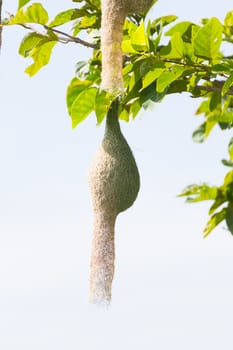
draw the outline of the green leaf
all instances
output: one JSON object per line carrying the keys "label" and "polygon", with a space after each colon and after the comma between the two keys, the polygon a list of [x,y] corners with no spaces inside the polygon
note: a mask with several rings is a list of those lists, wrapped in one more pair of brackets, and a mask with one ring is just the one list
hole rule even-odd
{"label": "green leaf", "polygon": [[220,212],[218,212],[211,217],[207,223],[207,224],[203,231],[205,239],[210,233],[211,233],[214,228],[226,218],[227,212],[227,208],[223,208]]}
{"label": "green leaf", "polygon": [[233,201],[233,170],[232,170],[230,171],[226,174],[226,175],[224,179],[224,183],[223,188],[225,192],[227,200],[229,201]]}
{"label": "green leaf", "polygon": [[86,119],[91,112],[95,109],[95,100],[98,88],[94,87],[90,87],[84,90],[77,96],[72,105],[71,111],[72,127],[74,128],[81,122]]}
{"label": "green leaf", "polygon": [[191,185],[186,188],[178,197],[185,196],[187,197],[186,201],[190,203],[199,202],[199,201],[214,200],[216,197],[218,192],[218,188],[216,187],[211,187],[205,184],[201,184],[203,185]]}
{"label": "green leaf", "polygon": [[33,59],[34,63],[29,66],[25,69],[25,73],[26,73],[30,76],[32,76],[36,74],[41,68],[49,63],[53,47],[54,47],[57,42],[58,41],[49,41],[47,42],[46,42],[42,45],[33,49],[30,53],[30,57]]}
{"label": "green leaf", "polygon": [[158,93],[156,90],[156,83],[153,83],[141,91],[139,96],[140,98],[139,100],[141,105],[142,105],[145,110],[150,109],[154,107],[154,103],[161,101],[164,97],[165,96],[165,92],[161,93]]}
{"label": "green leaf", "polygon": [[[93,7],[97,9],[100,9],[100,0],[86,0],[87,5],[88,3],[88,8],[93,8]],[[79,3],[84,1],[82,0],[71,0],[74,2],[78,2]]]}
{"label": "green leaf", "polygon": [[207,100],[203,101],[202,101],[195,113],[197,115],[204,113],[206,116],[209,112],[209,101]]}
{"label": "green leaf", "polygon": [[171,42],[171,47],[172,49],[170,55],[172,55],[173,58],[183,58],[184,56],[184,44],[180,33],[175,33],[172,35]]}
{"label": "green leaf", "polygon": [[193,22],[184,21],[182,22],[181,22],[177,24],[170,29],[164,34],[167,36],[171,36],[175,33],[179,33],[181,36],[185,34],[193,24],[191,23]]}
{"label": "green leaf", "polygon": [[159,25],[163,27],[164,27],[169,24],[176,20],[178,17],[174,15],[166,15],[168,16],[163,16],[155,19],[154,21],[150,22],[148,22],[148,29],[151,33],[152,35],[155,32],[157,32],[157,26]]}
{"label": "green leaf", "polygon": [[224,33],[228,36],[232,36],[233,32],[233,11],[229,11],[226,15],[226,16],[224,20]]}
{"label": "green leaf", "polygon": [[225,187],[232,183],[233,183],[233,170],[231,171],[229,171],[225,176],[224,181],[224,185]]}
{"label": "green leaf", "polygon": [[233,139],[232,137],[228,145],[228,151],[230,158],[230,160],[233,160]]}
{"label": "green leaf", "polygon": [[122,45],[122,52],[125,53],[138,53],[136,49],[132,46],[131,40],[127,39],[129,40],[123,40]]}
{"label": "green leaf", "polygon": [[69,115],[71,115],[71,111],[73,103],[77,97],[81,92],[89,87],[92,83],[92,81],[84,80],[80,80],[75,77],[76,78],[73,78],[68,86],[67,90],[66,99],[67,106]]}
{"label": "green leaf", "polygon": [[76,19],[85,15],[86,13],[86,11],[82,9],[68,9],[68,10],[60,12],[55,16],[54,20],[49,23],[49,27],[54,27],[62,25],[68,22]]}
{"label": "green leaf", "polygon": [[180,77],[187,68],[180,66],[175,66],[176,65],[172,66],[169,70],[162,72],[164,73],[160,75],[157,81],[157,89],[156,87],[157,92],[161,93],[162,92],[174,81]]}
{"label": "green leaf", "polygon": [[233,121],[233,115],[232,111],[227,111],[225,112],[219,112],[213,113],[208,117],[208,121],[211,122],[228,123],[232,123]]}
{"label": "green leaf", "polygon": [[205,140],[208,136],[213,128],[216,124],[216,122],[211,122],[207,121],[209,122],[205,122],[202,124],[193,132],[192,137],[194,142],[201,143],[205,141]]}
{"label": "green leaf", "polygon": [[79,29],[85,29],[95,27],[94,25],[96,24],[97,20],[97,16],[95,15],[91,15],[87,16],[84,16],[81,20],[79,24]]}
{"label": "green leaf", "polygon": [[23,8],[20,8],[14,17],[12,17],[8,23],[10,25],[18,24],[31,23],[36,23],[44,25],[48,22],[49,19],[47,11],[44,8],[41,3],[33,3],[32,5],[28,7],[24,10]]}
{"label": "green leaf", "polygon": [[219,187],[217,191],[217,195],[215,200],[211,207],[210,207],[209,211],[209,215],[212,215],[216,210],[217,209],[225,202],[226,202],[227,199],[224,191],[222,187]]}
{"label": "green leaf", "polygon": [[[142,77],[142,87],[143,89],[149,86],[153,82],[163,73],[165,69],[163,64],[158,64],[158,65],[147,73],[146,73],[144,77]],[[160,67],[163,66],[163,68]]]}
{"label": "green leaf", "polygon": [[229,26],[233,26],[233,10],[232,10],[228,12],[225,17],[224,21],[224,25]]}
{"label": "green leaf", "polygon": [[228,205],[226,212],[226,219],[227,227],[232,235],[233,235],[233,204],[231,201]]}
{"label": "green leaf", "polygon": [[32,0],[18,0],[18,10],[29,2]]}
{"label": "green leaf", "polygon": [[109,109],[115,97],[111,94],[107,92],[102,90],[103,91],[97,92],[95,100],[95,112],[98,124],[99,125],[101,124]]}
{"label": "green leaf", "polygon": [[123,120],[127,122],[129,121],[129,113],[127,109],[126,111],[125,107],[120,113],[119,115],[119,119]]}
{"label": "green leaf", "polygon": [[44,40],[44,36],[36,33],[28,33],[23,39],[20,45],[19,50],[19,54],[23,56],[24,57],[28,57],[31,51],[43,40]]}
{"label": "green leaf", "polygon": [[[181,34],[177,32],[175,32],[172,36],[172,37],[170,41],[167,46],[163,47],[160,52],[161,56],[168,58],[175,59],[179,59],[184,58],[185,48],[184,43],[182,39]],[[187,52],[187,47],[186,50]]]}
{"label": "green leaf", "polygon": [[207,24],[198,30],[194,38],[193,44],[194,46],[194,52],[196,56],[213,61],[214,60],[219,59],[221,56],[219,51],[222,39],[222,33],[223,29],[222,25],[218,19],[214,17],[208,21]]}
{"label": "green leaf", "polygon": [[222,96],[224,96],[232,86],[233,84],[233,73],[231,73],[225,82],[222,88]]}
{"label": "green leaf", "polygon": [[210,99],[209,102],[209,109],[211,112],[218,108],[219,106],[221,110],[221,94],[217,92],[216,92],[212,94]]}
{"label": "green leaf", "polygon": [[170,85],[166,91],[167,94],[170,94],[181,93],[185,91],[188,91],[188,82],[186,80],[182,79],[183,80],[177,80],[170,84]]}
{"label": "green leaf", "polygon": [[231,160],[222,159],[221,161],[223,165],[229,167],[233,168],[233,161]]}
{"label": "green leaf", "polygon": [[147,50],[148,48],[148,40],[146,36],[145,31],[144,23],[142,20],[141,23],[139,27],[138,27],[134,33],[132,33],[131,38],[131,43],[132,47],[136,50]]}
{"label": "green leaf", "polygon": [[132,115],[133,119],[136,117],[139,112],[141,108],[141,105],[139,99],[137,99],[131,104],[130,109],[130,115]]}
{"label": "green leaf", "polygon": [[77,78],[81,80],[86,78],[89,72],[89,68],[90,68],[89,62],[85,61],[80,61],[76,63],[75,68],[75,73],[77,77]]}

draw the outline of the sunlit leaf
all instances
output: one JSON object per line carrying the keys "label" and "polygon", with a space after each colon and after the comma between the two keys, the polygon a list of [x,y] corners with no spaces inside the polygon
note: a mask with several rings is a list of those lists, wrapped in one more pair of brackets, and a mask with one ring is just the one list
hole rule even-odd
{"label": "sunlit leaf", "polygon": [[232,137],[228,145],[228,151],[230,158],[230,160],[233,160],[233,139]]}
{"label": "sunlit leaf", "polygon": [[144,22],[142,21],[140,25],[136,30],[131,36],[131,44],[134,49],[139,50],[146,50],[148,47],[148,40],[146,36],[145,31]]}
{"label": "sunlit leaf", "polygon": [[70,9],[61,12],[55,16],[54,20],[49,23],[49,27],[54,27],[62,25],[68,22],[83,16],[86,14],[86,11],[82,9]]}
{"label": "sunlit leaf", "polygon": [[18,10],[25,5],[31,1],[32,0],[18,0]]}
{"label": "sunlit leaf", "polygon": [[84,90],[77,96],[72,105],[71,110],[72,127],[74,128],[81,122],[88,117],[88,116],[95,108],[95,102],[96,94],[98,89],[95,87],[91,87]]}
{"label": "sunlit leaf", "polygon": [[92,83],[92,81],[84,80],[80,80],[75,77],[76,78],[73,78],[68,86],[67,90],[66,99],[67,106],[69,115],[71,115],[71,111],[73,103],[77,97],[81,92],[89,87]]}
{"label": "sunlit leaf", "polygon": [[197,115],[204,113],[204,114],[208,114],[209,112],[209,101],[207,100],[203,101],[202,101],[195,113]]}
{"label": "sunlit leaf", "polygon": [[224,191],[223,188],[218,188],[217,193],[217,195],[214,202],[210,208],[209,211],[209,215],[212,215],[222,204],[226,202],[227,199]]}
{"label": "sunlit leaf", "polygon": [[222,38],[222,34],[223,28],[221,23],[220,22],[217,18],[214,17],[208,21],[207,24],[198,30],[195,36],[193,44],[194,44],[194,51],[195,55],[205,59],[211,60],[212,61],[220,58],[220,54],[219,49],[221,44]]}
{"label": "sunlit leaf", "polygon": [[180,35],[182,35],[188,31],[190,27],[191,25],[192,27],[192,23],[187,21],[183,21],[185,22],[181,22],[177,24],[170,29],[165,33],[165,35],[170,36],[174,35],[174,33],[180,33]]}
{"label": "sunlit leaf", "polygon": [[149,71],[144,77],[143,75],[142,82],[142,87],[143,89],[150,85],[153,82],[164,72],[165,68],[159,68],[159,66],[155,68],[154,69]]}
{"label": "sunlit leaf", "polygon": [[149,29],[152,33],[153,35],[153,32],[157,31],[157,28],[158,24],[164,27],[169,24],[176,20],[178,17],[174,15],[166,15],[168,16],[164,16],[156,18],[156,19],[149,23]]}
{"label": "sunlit leaf", "polygon": [[225,111],[227,112],[218,113],[220,112],[213,113],[208,117],[208,121],[211,122],[228,123],[232,123],[233,121],[233,113],[230,111]]}
{"label": "sunlit leaf", "polygon": [[129,111],[124,108],[120,113],[119,115],[119,119],[123,120],[127,122],[129,121]]}
{"label": "sunlit leaf", "polygon": [[34,63],[29,66],[25,69],[25,73],[26,73],[30,76],[32,76],[36,74],[40,69],[49,63],[53,47],[54,47],[57,42],[58,41],[49,41],[44,44],[40,46],[33,49],[30,53],[30,57],[33,59]]}
{"label": "sunlit leaf", "polygon": [[233,84],[233,73],[231,73],[224,83],[223,87],[222,88],[222,96],[224,96],[232,86]]}
{"label": "sunlit leaf", "polygon": [[41,3],[33,3],[33,4],[26,8],[25,10],[22,8],[19,9],[15,16],[12,17],[8,23],[10,25],[17,24],[32,23],[45,24],[47,23],[49,19],[47,11],[44,8]]}
{"label": "sunlit leaf", "polygon": [[23,39],[20,45],[19,50],[19,54],[23,56],[24,57],[28,57],[31,51],[43,40],[44,40],[44,36],[36,33],[28,33]]}
{"label": "sunlit leaf", "polygon": [[169,85],[170,84],[182,75],[187,68],[180,66],[173,66],[172,68],[168,70],[163,72],[164,73],[160,75],[157,81],[157,86],[156,90],[160,93],[164,91]]}
{"label": "sunlit leaf", "polygon": [[229,11],[226,15],[224,21],[224,32],[227,36],[231,36],[233,33],[233,11]]}
{"label": "sunlit leaf", "polygon": [[225,177],[224,180],[223,188],[225,192],[227,200],[233,202],[233,170],[232,170],[228,172]]}
{"label": "sunlit leaf", "polygon": [[226,212],[226,219],[227,227],[232,235],[233,235],[233,204],[231,201],[228,205]]}
{"label": "sunlit leaf", "polygon": [[113,95],[107,92],[102,90],[103,91],[97,92],[95,100],[95,112],[97,120],[98,125],[101,124],[101,123],[106,115],[113,101],[114,97]]}
{"label": "sunlit leaf", "polygon": [[125,53],[137,53],[137,50],[133,47],[130,39],[126,40],[123,40],[122,45],[122,52]]}
{"label": "sunlit leaf", "polygon": [[209,122],[205,122],[202,124],[193,132],[192,137],[193,141],[199,143],[201,143],[205,141],[205,140],[208,136],[213,128],[216,124],[216,122],[211,122],[207,121]]}
{"label": "sunlit leaf", "polygon": [[212,200],[216,199],[216,197],[218,192],[218,188],[216,187],[211,187],[205,184],[201,184],[203,185],[191,185],[186,188],[178,197],[185,196],[187,197],[186,201],[190,203],[198,202],[201,201]]}
{"label": "sunlit leaf", "polygon": [[96,15],[91,15],[93,16],[88,15],[90,16],[86,16],[82,17],[82,18],[79,24],[79,28],[82,29],[92,28],[95,24],[97,22],[97,18]]}
{"label": "sunlit leaf", "polygon": [[216,213],[212,216],[211,217],[207,223],[207,224],[203,231],[204,235],[204,237],[207,237],[212,231],[218,225],[226,218],[227,212],[227,208],[223,208],[222,210]]}
{"label": "sunlit leaf", "polygon": [[172,35],[171,42],[171,47],[172,49],[170,55],[174,58],[183,58],[184,56],[184,44],[180,33],[175,33]]}
{"label": "sunlit leaf", "polygon": [[141,105],[139,99],[137,99],[131,104],[130,109],[130,115],[132,115],[133,119],[136,117],[139,112],[141,108]]}
{"label": "sunlit leaf", "polygon": [[228,186],[229,184],[233,183],[233,170],[231,171],[230,171],[225,175],[224,182],[224,186]]}

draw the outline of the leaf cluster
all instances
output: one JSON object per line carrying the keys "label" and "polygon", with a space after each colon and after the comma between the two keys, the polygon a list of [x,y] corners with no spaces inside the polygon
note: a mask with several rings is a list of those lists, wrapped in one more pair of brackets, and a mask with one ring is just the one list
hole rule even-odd
{"label": "leaf cluster", "polygon": [[[125,87],[125,93],[121,98],[119,113],[119,118],[128,121],[135,118],[142,109],[146,110],[162,100],[169,94],[186,93],[193,98],[200,98],[201,102],[196,112],[204,118],[201,124],[193,133],[193,141],[202,143],[208,136],[216,125],[222,130],[233,128],[233,56],[224,55],[225,45],[233,45],[233,11],[228,11],[223,22],[217,18],[203,19],[199,24],[188,21],[178,22],[176,15],[169,15],[145,21],[145,16],[133,15],[126,18],[123,30],[122,50],[123,54],[123,71]],[[67,109],[72,121],[73,128],[83,121],[94,111],[98,125],[105,117],[115,97],[107,92],[100,90],[101,76],[100,26],[101,15],[100,6],[100,0],[73,0],[75,7],[64,10],[51,19],[42,4],[28,0],[19,0],[17,12],[3,21],[2,25],[20,25],[30,32],[22,39],[19,48],[19,54],[26,58],[32,59],[32,63],[25,69],[26,73],[32,76],[49,62],[54,46],[60,43],[69,43],[80,44],[92,49],[92,53],[89,60],[76,62],[75,74],[67,88]],[[189,186],[181,195],[187,197],[187,202],[197,202],[205,200],[213,201],[209,211],[210,218],[204,230],[205,237],[221,222],[225,220],[229,230],[233,234],[233,169],[226,176],[221,187],[211,187],[205,184]],[[229,160],[221,160],[225,166],[233,167],[233,143],[232,138],[229,143]],[[85,41],[78,36],[84,32],[89,41]],[[71,28],[69,32],[64,30],[68,24]]]}

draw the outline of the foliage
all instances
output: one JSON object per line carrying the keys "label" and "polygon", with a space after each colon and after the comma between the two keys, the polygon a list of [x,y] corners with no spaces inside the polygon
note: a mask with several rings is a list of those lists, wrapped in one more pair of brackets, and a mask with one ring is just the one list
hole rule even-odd
{"label": "foliage", "polygon": [[[187,93],[193,98],[201,98],[202,100],[195,114],[202,115],[204,119],[198,129],[193,132],[193,141],[202,143],[208,136],[215,126],[223,130],[233,128],[233,56],[225,56],[223,52],[226,44],[233,45],[233,11],[229,11],[222,24],[218,18],[204,19],[198,24],[187,21],[177,22],[176,15],[169,15],[153,19],[145,20],[145,16],[133,15],[126,18],[123,31],[123,41],[122,45],[124,66],[123,70],[125,86],[125,93],[121,100],[119,118],[128,121],[135,118],[142,109],[146,110],[154,104],[163,100],[167,94]],[[4,26],[15,25],[23,26],[29,33],[23,38],[19,48],[19,54],[26,58],[31,58],[33,62],[25,69],[26,73],[33,77],[44,65],[48,64],[55,44],[71,42],[81,44],[92,49],[92,55],[87,62],[77,62],[75,75],[72,79],[67,89],[67,108],[72,121],[72,126],[75,127],[94,112],[96,116],[98,125],[102,122],[114,98],[111,94],[100,90],[101,57],[99,32],[101,15],[100,6],[100,0],[72,0],[74,7],[60,12],[53,19],[49,19],[49,15],[41,3],[36,3],[29,0],[19,0],[17,12],[3,21]],[[205,237],[221,222],[225,220],[229,230],[233,234],[233,169],[226,176],[221,187],[212,187],[205,184],[189,186],[180,196],[185,196],[188,202],[196,202],[206,200],[213,201],[209,211],[210,218],[204,230]],[[221,162],[226,166],[233,167],[233,138],[229,144],[229,159]],[[89,41],[82,40],[78,36],[82,31],[88,35]],[[63,25],[71,25],[71,35],[63,31]]]}

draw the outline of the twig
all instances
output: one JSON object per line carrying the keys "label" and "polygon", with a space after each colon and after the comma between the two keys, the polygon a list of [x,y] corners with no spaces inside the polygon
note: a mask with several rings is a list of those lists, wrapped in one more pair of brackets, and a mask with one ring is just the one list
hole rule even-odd
{"label": "twig", "polygon": [[186,67],[193,68],[197,69],[197,68],[201,70],[201,71],[208,72],[210,70],[210,66],[206,65],[199,64],[193,63],[188,63],[184,61],[180,60],[165,58],[164,58],[160,56],[159,59],[162,62],[172,63]]}
{"label": "twig", "polygon": [[[209,92],[215,92],[220,93],[222,92],[222,88],[221,87],[209,86],[196,85],[195,87],[200,90],[206,91]],[[233,88],[230,88],[226,94],[227,95],[233,95]]]}
{"label": "twig", "polygon": [[[57,34],[59,34],[63,36],[64,37],[58,36],[57,37],[58,41],[62,43],[67,43],[71,42],[80,44],[86,47],[93,48],[93,49],[97,49],[100,47],[96,44],[93,44],[83,40],[77,37],[72,36],[67,33],[64,32],[45,25],[43,25],[43,28],[48,31],[49,30]],[[42,32],[36,29],[30,25],[28,24],[17,24],[20,26],[24,27],[24,28],[42,36],[47,38],[49,37],[47,33]]]}
{"label": "twig", "polygon": [[66,38],[59,38],[61,39],[68,43],[68,42],[72,42],[80,44],[86,47],[93,48],[93,49],[97,49],[100,47],[96,44],[93,44],[83,40],[77,37],[72,36],[67,33],[64,32],[59,30],[52,27],[47,27],[49,26],[44,25],[44,27],[46,30],[50,30],[54,32],[55,33],[63,35]]}

